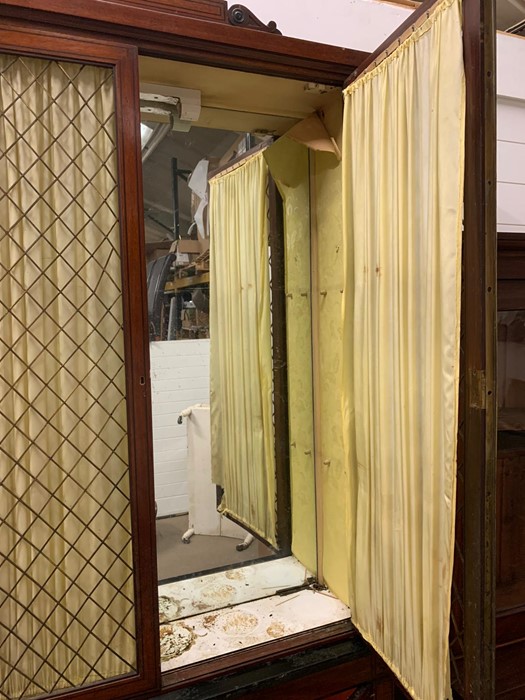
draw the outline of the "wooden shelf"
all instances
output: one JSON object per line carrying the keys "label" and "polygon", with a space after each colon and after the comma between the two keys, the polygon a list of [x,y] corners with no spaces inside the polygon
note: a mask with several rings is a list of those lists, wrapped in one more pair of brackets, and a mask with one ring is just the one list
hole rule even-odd
{"label": "wooden shelf", "polygon": [[203,284],[209,284],[209,272],[198,275],[190,276],[182,278],[177,278],[171,282],[166,283],[165,288],[165,293],[173,292]]}

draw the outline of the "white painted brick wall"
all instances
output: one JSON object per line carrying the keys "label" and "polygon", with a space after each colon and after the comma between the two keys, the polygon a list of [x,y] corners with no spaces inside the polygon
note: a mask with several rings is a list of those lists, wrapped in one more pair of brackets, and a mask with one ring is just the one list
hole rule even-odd
{"label": "white painted brick wall", "polygon": [[209,340],[183,340],[150,343],[150,355],[151,369],[155,494],[158,510],[158,517],[188,512],[187,464],[187,436],[186,419],[181,426],[177,424],[179,413],[190,406],[200,403],[209,404]]}
{"label": "white painted brick wall", "polygon": [[[245,3],[256,16],[266,23],[275,20],[283,35],[367,51],[373,51],[408,17],[414,8],[373,0],[325,0],[321,2],[298,0],[251,0]],[[229,0],[230,7],[234,0]]]}
{"label": "white painted brick wall", "polygon": [[497,178],[498,182],[497,201],[497,231],[525,233],[525,82],[523,78],[523,67],[525,63],[525,38],[497,33],[497,91],[498,95],[497,118]]}
{"label": "white painted brick wall", "polygon": [[525,233],[525,100],[508,100],[504,98],[498,98],[498,116],[497,169],[498,188],[497,197],[497,219],[498,231],[509,232]]}

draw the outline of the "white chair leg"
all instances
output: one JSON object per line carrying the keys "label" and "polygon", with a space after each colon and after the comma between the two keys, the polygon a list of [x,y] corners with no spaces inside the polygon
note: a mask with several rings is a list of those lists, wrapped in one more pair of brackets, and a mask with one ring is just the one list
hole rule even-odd
{"label": "white chair leg", "polygon": [[183,534],[182,538],[182,542],[185,544],[189,544],[192,536],[193,536],[194,532],[194,528],[190,528]]}
{"label": "white chair leg", "polygon": [[242,543],[237,545],[236,548],[237,551],[243,551],[247,549],[251,544],[254,540],[254,536],[250,534],[247,534],[243,542]]}

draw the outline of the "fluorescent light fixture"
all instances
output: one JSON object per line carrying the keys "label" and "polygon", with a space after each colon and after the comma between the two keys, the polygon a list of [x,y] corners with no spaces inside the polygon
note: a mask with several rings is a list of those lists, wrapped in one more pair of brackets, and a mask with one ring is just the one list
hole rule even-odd
{"label": "fluorescent light fixture", "polygon": [[141,147],[143,151],[150,140],[154,130],[154,129],[144,123],[141,123]]}
{"label": "fluorescent light fixture", "polygon": [[141,112],[143,117],[152,119],[169,123],[172,130],[186,132],[190,130],[192,124],[199,120],[201,109],[201,92],[198,90],[153,84],[146,84],[141,84],[140,98]]}

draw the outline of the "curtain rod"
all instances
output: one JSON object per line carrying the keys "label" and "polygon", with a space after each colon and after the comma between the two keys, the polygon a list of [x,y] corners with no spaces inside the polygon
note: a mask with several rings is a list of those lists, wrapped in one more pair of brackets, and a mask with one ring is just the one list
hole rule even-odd
{"label": "curtain rod", "polygon": [[394,44],[399,44],[404,34],[419,20],[425,21],[427,13],[430,13],[434,6],[438,4],[441,0],[425,0],[414,12],[410,14],[404,22],[373,52],[348,76],[344,83],[344,89],[352,83],[370,67],[375,63],[378,63],[389,54]]}
{"label": "curtain rod", "polygon": [[275,139],[272,136],[272,140],[263,142],[257,146],[242,154],[226,164],[210,172],[208,176],[208,181],[219,175],[225,174],[233,170],[237,167],[241,165],[252,156],[263,150],[273,143]]}

